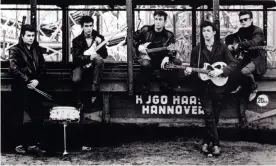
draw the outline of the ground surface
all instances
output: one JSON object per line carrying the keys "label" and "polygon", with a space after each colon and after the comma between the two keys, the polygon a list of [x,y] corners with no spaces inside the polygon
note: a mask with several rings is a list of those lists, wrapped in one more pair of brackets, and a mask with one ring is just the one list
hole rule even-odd
{"label": "ground surface", "polygon": [[54,165],[68,164],[81,165],[87,165],[91,164],[102,165],[117,164],[121,165],[126,164],[141,165],[172,164],[176,165],[181,164],[202,164],[200,165],[213,164],[263,164],[276,165],[276,145],[263,144],[251,142],[239,141],[221,141],[222,153],[221,157],[208,157],[204,156],[199,152],[200,142],[198,138],[176,137],[164,140],[158,140],[134,141],[108,146],[94,147],[91,152],[70,152],[70,158],[64,159],[60,159],[61,153],[58,153],[50,157],[36,157],[28,155],[24,156],[11,153],[2,153],[1,160],[1,164],[9,164],[14,165],[18,164],[29,165],[36,165],[41,164],[45,165],[49,164]]}

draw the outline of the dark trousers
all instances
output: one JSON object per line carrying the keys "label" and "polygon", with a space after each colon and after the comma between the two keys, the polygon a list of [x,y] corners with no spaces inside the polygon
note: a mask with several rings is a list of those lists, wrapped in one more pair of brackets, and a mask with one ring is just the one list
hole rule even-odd
{"label": "dark trousers", "polygon": [[86,76],[89,80],[92,76],[93,82],[94,85],[95,83],[98,87],[98,85],[100,82],[100,77],[104,67],[104,62],[102,57],[101,56],[97,56],[97,57],[93,59],[91,67],[88,68],[78,67],[73,70],[72,83],[73,81],[73,90],[75,98],[77,102],[81,100],[81,94],[82,88],[83,83],[86,78],[85,78]]}
{"label": "dark trousers", "polygon": [[[42,104],[43,98],[42,96],[33,90],[28,89],[25,85],[12,85],[12,90],[14,103],[13,107],[12,112],[12,116],[10,120],[12,136],[12,141],[17,145],[24,145],[22,146],[35,145],[41,142],[44,137],[44,127],[43,123],[45,118],[49,117],[49,113],[46,108],[44,108]],[[24,114],[25,110],[28,114],[30,118],[31,122],[28,124],[23,124]]]}
{"label": "dark trousers", "polygon": [[219,121],[219,116],[221,108],[224,102],[223,101],[224,94],[222,93],[216,93],[213,89],[209,88],[207,88],[205,89],[199,93],[200,103],[201,101],[202,108],[204,111],[205,128],[204,139],[203,143],[207,143],[208,145],[211,141],[214,145],[220,146],[218,133],[217,129],[217,125]]}
{"label": "dark trousers", "polygon": [[[163,70],[162,71],[160,67],[161,65],[162,59],[158,60],[154,60],[142,59],[140,61],[139,59],[141,76],[141,81],[142,85],[148,85],[150,81],[150,77],[154,69],[155,70],[160,70],[161,77],[163,78],[162,82],[165,83],[170,84],[168,85],[173,85],[173,84],[177,78],[178,72],[177,70],[171,71]],[[173,63],[177,65],[181,65],[182,63],[180,59],[174,58],[170,61]]]}

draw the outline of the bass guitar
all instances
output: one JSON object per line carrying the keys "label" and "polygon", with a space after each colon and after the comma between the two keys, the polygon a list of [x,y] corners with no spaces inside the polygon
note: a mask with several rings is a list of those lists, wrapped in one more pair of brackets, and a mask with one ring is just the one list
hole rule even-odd
{"label": "bass guitar", "polygon": [[[228,77],[222,77],[220,76],[216,77],[212,77],[208,75],[209,72],[213,70],[219,69],[223,69],[227,64],[223,62],[217,62],[211,65],[208,63],[204,63],[204,67],[202,68],[192,68],[192,69],[193,72],[197,72],[200,79],[204,81],[210,80],[217,86],[222,86],[226,84],[228,80]],[[170,63],[169,63],[165,65],[166,70],[167,69],[178,69],[185,70],[185,69],[190,66],[185,66],[177,65]]]}

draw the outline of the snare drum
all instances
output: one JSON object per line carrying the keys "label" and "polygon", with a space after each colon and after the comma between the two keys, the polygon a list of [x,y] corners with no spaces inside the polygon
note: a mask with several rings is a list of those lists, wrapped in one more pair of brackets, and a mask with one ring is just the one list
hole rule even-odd
{"label": "snare drum", "polygon": [[79,121],[80,119],[80,111],[75,108],[76,107],[64,106],[56,106],[58,107],[53,107],[50,112],[50,120],[55,121]]}

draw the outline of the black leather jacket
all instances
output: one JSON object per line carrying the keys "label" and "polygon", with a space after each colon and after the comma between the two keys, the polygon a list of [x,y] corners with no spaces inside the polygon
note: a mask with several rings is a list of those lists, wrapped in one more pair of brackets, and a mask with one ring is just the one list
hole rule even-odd
{"label": "black leather jacket", "polygon": [[[147,26],[143,26],[140,30],[138,30],[135,32],[133,37],[134,41],[134,47],[136,50],[136,54],[139,54],[138,49],[139,45],[148,42],[156,42],[155,39],[155,34],[154,25],[145,25]],[[168,30],[164,27],[161,33],[162,36],[161,43],[157,44],[161,46],[158,47],[167,46],[171,44],[171,43],[175,43],[175,41],[174,34],[170,31]],[[170,57],[175,57],[176,53],[176,52],[169,51],[165,51],[161,53],[160,52],[156,54],[162,55],[160,54],[165,54]]]}
{"label": "black leather jacket", "polygon": [[28,84],[31,80],[36,79],[39,81],[42,79],[45,74],[46,69],[45,68],[45,60],[43,56],[43,48],[39,46],[37,42],[35,41],[31,47],[31,50],[28,50],[21,37],[20,36],[19,42],[18,44],[9,49],[9,53],[10,59],[9,57],[10,66],[9,70],[11,75],[14,79],[12,80],[18,84]]}
{"label": "black leather jacket", "polygon": [[[72,44],[73,42],[72,52],[73,58],[73,62],[75,66],[75,67],[82,66],[87,64],[90,63],[90,57],[83,54],[88,48],[89,50],[89,48],[86,41],[84,34],[84,32],[81,33],[81,34],[74,39],[73,38]],[[107,50],[105,46],[102,46],[97,52],[101,57],[105,59],[108,55]],[[93,30],[92,33],[92,37],[93,41],[92,41],[93,43],[96,37],[102,38],[100,39],[103,41],[104,41],[104,37],[97,32],[98,31]]]}

